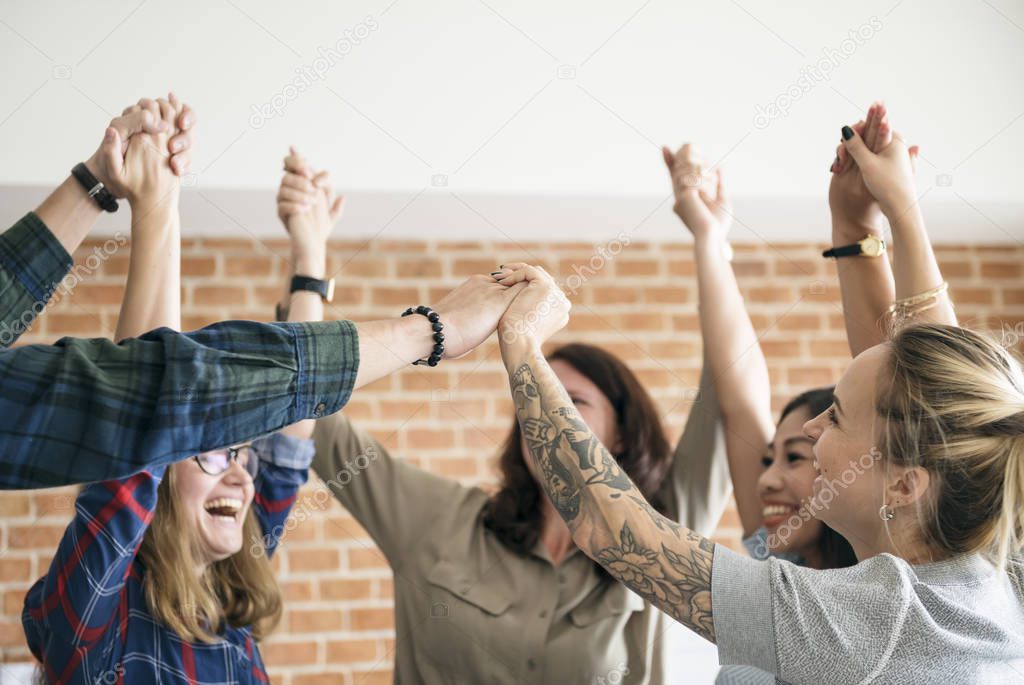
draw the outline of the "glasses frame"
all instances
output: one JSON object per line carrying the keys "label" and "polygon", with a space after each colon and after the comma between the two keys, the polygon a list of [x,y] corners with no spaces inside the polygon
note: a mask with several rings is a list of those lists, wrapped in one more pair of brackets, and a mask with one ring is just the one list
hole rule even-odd
{"label": "glasses frame", "polygon": [[[249,454],[249,458],[246,465],[242,467],[250,476],[254,481],[259,471],[259,455],[253,444],[249,443],[235,447],[231,447],[215,450],[211,450],[207,452],[195,455],[192,458],[203,472],[208,475],[216,477],[222,476],[230,468],[231,462],[238,462],[238,458],[243,450],[247,450]],[[227,452],[228,459],[226,468],[218,472],[214,472],[208,469],[203,463],[202,456],[212,452]]]}

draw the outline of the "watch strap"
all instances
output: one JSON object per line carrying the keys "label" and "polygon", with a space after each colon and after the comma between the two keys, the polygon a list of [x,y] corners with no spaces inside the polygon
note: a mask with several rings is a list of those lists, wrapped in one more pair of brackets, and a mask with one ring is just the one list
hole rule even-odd
{"label": "watch strap", "polygon": [[329,303],[333,300],[334,280],[332,279],[325,280],[299,275],[295,275],[292,279],[290,289],[291,293],[303,291],[313,292],[319,294],[325,303]]}
{"label": "watch strap", "polygon": [[850,256],[859,256],[863,252],[861,244],[859,242],[853,244],[831,248],[823,252],[821,256],[828,258],[836,258]]}
{"label": "watch strap", "polygon": [[72,176],[80,183],[87,193],[98,205],[102,210],[113,213],[117,211],[119,206],[117,200],[101,181],[95,177],[84,163],[78,163],[71,171]]}

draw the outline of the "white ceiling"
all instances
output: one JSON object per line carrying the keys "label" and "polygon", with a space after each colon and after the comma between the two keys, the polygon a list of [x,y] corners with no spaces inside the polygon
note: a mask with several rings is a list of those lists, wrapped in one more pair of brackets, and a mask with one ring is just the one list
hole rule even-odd
{"label": "white ceiling", "polygon": [[[174,89],[195,107],[201,120],[193,189],[217,198],[226,188],[269,192],[276,184],[285,147],[293,141],[345,191],[414,197],[418,193],[521,198],[556,205],[559,197],[627,201],[653,207],[669,191],[657,145],[699,140],[710,162],[722,161],[734,196],[749,209],[745,223],[756,223],[763,204],[802,206],[789,223],[801,231],[828,218],[823,204],[829,166],[841,124],[854,121],[874,98],[885,98],[897,128],[923,147],[919,189],[935,207],[960,209],[983,231],[1024,238],[1020,207],[1024,119],[1024,4],[1018,0],[866,0],[856,3],[737,1],[733,2],[469,0],[231,1],[130,2],[18,2],[0,1],[0,147],[5,151],[0,186],[53,184],[94,147],[108,118],[136,99]],[[791,92],[794,96],[785,115],[758,118],[758,113]],[[827,80],[805,70],[824,61],[832,68]],[[321,56],[340,42],[344,54],[328,64]],[[269,118],[253,113],[276,102],[280,111]],[[576,237],[582,227],[551,220]],[[302,71],[326,68],[321,78],[301,77]],[[300,92],[285,88],[297,79],[310,83]]]}

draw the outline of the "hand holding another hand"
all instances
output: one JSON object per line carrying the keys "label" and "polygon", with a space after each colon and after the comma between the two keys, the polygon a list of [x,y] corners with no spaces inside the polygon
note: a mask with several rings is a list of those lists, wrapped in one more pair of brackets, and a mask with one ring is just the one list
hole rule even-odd
{"label": "hand holding another hand", "polygon": [[829,192],[829,199],[834,219],[861,228],[873,228],[880,233],[878,210],[884,213],[891,223],[917,202],[914,176],[919,147],[907,145],[898,133],[890,132],[885,106],[877,103],[869,109],[867,122],[843,127],[842,141],[837,149],[837,157],[831,168],[834,174]]}
{"label": "hand holding another hand", "polygon": [[673,209],[694,236],[695,241],[710,239],[724,241],[731,223],[731,205],[726,194],[720,168],[705,172],[702,158],[695,145],[686,142],[674,155],[668,147],[662,147],[663,158],[671,176],[675,201]]}
{"label": "hand holding another hand", "polygon": [[503,357],[507,364],[515,364],[521,354],[540,350],[541,345],[568,323],[571,304],[552,276],[541,267],[521,263],[505,264],[497,280],[502,286],[522,287],[498,322],[498,331]]}
{"label": "hand holding another hand", "polygon": [[158,135],[165,151],[161,158],[167,161],[169,169],[179,178],[189,171],[195,116],[191,108],[171,93],[166,100],[162,99],[156,101],[144,99],[122,111],[122,115],[113,119],[105,130],[104,137],[98,149],[85,163],[89,169],[110,191],[116,198],[127,198],[132,192],[132,187],[145,180],[125,169],[125,158],[132,138],[138,134]]}

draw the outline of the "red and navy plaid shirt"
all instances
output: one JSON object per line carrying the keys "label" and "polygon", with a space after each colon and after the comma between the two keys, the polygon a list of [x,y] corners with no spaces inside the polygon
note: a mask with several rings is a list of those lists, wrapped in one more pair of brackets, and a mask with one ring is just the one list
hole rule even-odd
{"label": "red and navy plaid shirt", "polygon": [[[270,682],[249,627],[224,629],[219,642],[211,644],[184,641],[150,614],[141,581],[146,571],[135,556],[157,505],[157,490],[166,467],[157,467],[125,479],[93,483],[82,491],[76,500],[76,515],[67,528],[48,572],[27,593],[22,620],[28,643],[49,682],[114,685],[151,683],[211,685]],[[253,507],[263,531],[263,539],[268,555],[274,552],[300,486],[306,481],[314,450],[311,440],[298,440],[278,433],[254,442],[262,462],[255,483]]]}

